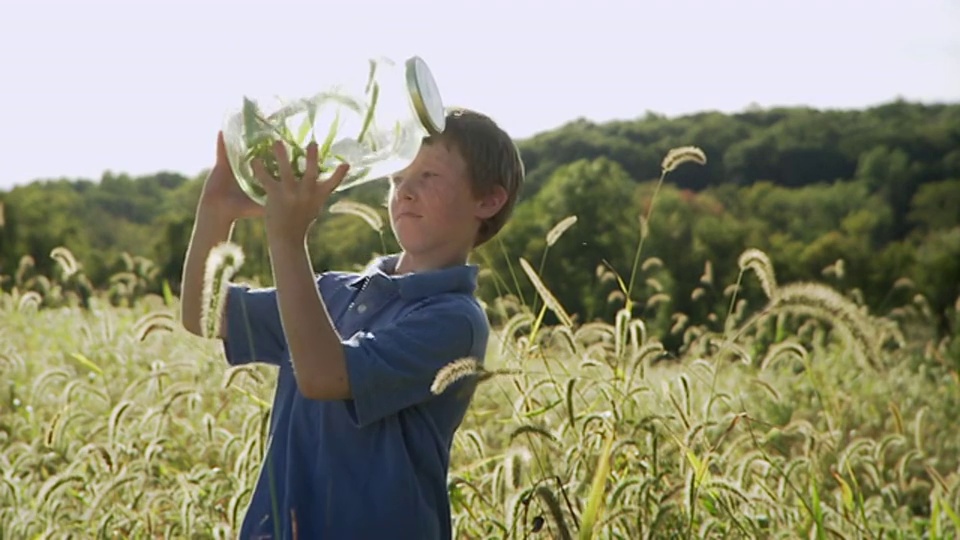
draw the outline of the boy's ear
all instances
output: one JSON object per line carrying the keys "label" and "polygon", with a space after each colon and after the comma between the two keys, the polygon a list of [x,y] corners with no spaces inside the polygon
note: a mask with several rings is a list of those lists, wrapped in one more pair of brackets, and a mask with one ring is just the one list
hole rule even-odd
{"label": "boy's ear", "polygon": [[497,185],[485,195],[478,200],[476,215],[482,219],[487,219],[497,214],[504,205],[508,198],[508,194],[506,190],[503,186]]}

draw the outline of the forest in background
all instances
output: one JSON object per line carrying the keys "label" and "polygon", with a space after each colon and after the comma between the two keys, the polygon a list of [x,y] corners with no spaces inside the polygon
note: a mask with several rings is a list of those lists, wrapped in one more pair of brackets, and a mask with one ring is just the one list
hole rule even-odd
{"label": "forest in background", "polygon": [[[513,219],[498,239],[480,249],[474,260],[484,268],[480,294],[489,303],[510,290],[529,303],[534,300],[533,287],[523,278],[517,260],[529,260],[566,310],[581,321],[611,320],[624,301],[616,279],[629,280],[641,231],[639,216],[646,215],[655,191],[663,157],[670,148],[691,145],[704,149],[707,165],[686,164],[670,174],[657,193],[632,297],[653,332],[668,335],[674,312],[699,320],[730,301],[728,286],[738,281],[738,258],[749,247],[768,253],[780,282],[823,281],[857,298],[871,310],[886,313],[898,306],[920,302],[941,321],[939,332],[947,332],[960,292],[960,104],[936,105],[898,101],[862,110],[817,110],[809,108],[754,109],[734,114],[710,112],[670,118],[650,113],[643,118],[601,123],[578,120],[518,142],[527,170],[527,183]],[[59,246],[69,247],[93,288],[116,287],[116,276],[134,274],[139,285],[159,293],[165,281],[176,293],[200,187],[207,171],[191,177],[170,171],[139,177],[107,172],[99,179],[40,180],[0,193],[0,274],[3,288],[40,286],[31,277],[57,272],[50,251]],[[376,254],[398,249],[387,224],[379,231],[353,214],[327,214],[314,227],[309,241],[316,270],[360,268]],[[233,236],[248,255],[240,276],[264,284],[271,283],[262,223],[240,223]],[[339,196],[376,207],[387,223],[383,183],[364,185]],[[568,215],[578,219],[547,252],[547,232]],[[741,295],[759,294],[756,285],[744,282]]]}

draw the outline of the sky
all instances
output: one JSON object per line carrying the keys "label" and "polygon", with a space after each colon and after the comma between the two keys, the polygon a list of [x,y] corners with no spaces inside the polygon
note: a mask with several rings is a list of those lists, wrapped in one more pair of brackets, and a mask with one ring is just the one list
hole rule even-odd
{"label": "sky", "polygon": [[433,72],[446,105],[461,105],[488,113],[517,140],[582,117],[598,122],[641,117],[649,111],[674,116],[707,110],[737,112],[751,106],[807,105],[822,108],[863,108],[900,98],[926,102],[960,102],[960,0],[784,0],[780,1],[708,0],[536,0],[461,2],[451,0],[233,1],[187,0],[0,0],[0,190],[46,178],[98,179],[107,171],[137,176],[168,171],[194,176],[213,164],[216,136],[227,113],[241,104],[243,95],[305,97],[366,68],[366,58],[422,56]]}

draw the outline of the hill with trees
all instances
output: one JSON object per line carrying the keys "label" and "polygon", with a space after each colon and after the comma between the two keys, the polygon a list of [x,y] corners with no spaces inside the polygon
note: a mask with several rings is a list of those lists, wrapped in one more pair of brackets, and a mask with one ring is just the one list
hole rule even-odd
{"label": "hill with trees", "polygon": [[[528,180],[514,218],[498,240],[481,248],[476,259],[484,268],[480,294],[489,301],[510,290],[528,304],[534,300],[532,285],[522,276],[518,262],[522,256],[536,268],[564,308],[581,320],[611,319],[625,301],[617,280],[630,281],[644,217],[655,199],[631,297],[653,327],[664,334],[678,325],[671,315],[708,313],[730,301],[730,285],[738,282],[740,254],[751,247],[768,253],[780,281],[824,281],[856,297],[871,310],[885,311],[916,301],[940,316],[942,333],[960,295],[960,104],[922,104],[898,101],[863,110],[757,109],[734,114],[708,112],[672,118],[651,114],[639,119],[600,123],[578,120],[518,142],[527,167]],[[100,180],[66,179],[38,181],[0,193],[0,274],[9,276],[2,288],[56,271],[50,252],[59,245],[71,249],[93,287],[108,287],[118,273],[139,271],[146,287],[159,292],[165,281],[176,291],[204,171],[192,177],[167,171],[144,177],[107,173]],[[388,227],[377,230],[351,213],[325,216],[311,233],[311,251],[317,270],[361,267],[375,254],[398,249]],[[262,223],[240,223],[234,236],[248,254],[241,274],[265,284],[271,282]],[[669,149],[689,145],[700,147],[707,155],[706,165],[683,164],[658,186],[662,160]],[[367,184],[340,196],[375,207],[385,219],[384,185]],[[547,233],[569,215],[577,221],[548,248]],[[755,294],[749,283],[742,294]]]}

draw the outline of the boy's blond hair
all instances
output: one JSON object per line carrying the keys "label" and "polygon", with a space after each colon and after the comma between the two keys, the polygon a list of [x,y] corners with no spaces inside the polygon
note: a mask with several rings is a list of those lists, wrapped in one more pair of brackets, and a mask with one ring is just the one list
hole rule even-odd
{"label": "boy's blond hair", "polygon": [[446,118],[446,125],[443,134],[426,138],[425,144],[441,141],[457,150],[465,163],[474,194],[479,197],[488,194],[496,186],[502,186],[507,194],[507,200],[498,213],[484,221],[478,231],[474,247],[478,247],[493,238],[504,226],[512,214],[525,177],[525,169],[518,149],[512,138],[489,117],[481,113],[463,108],[449,109]]}

